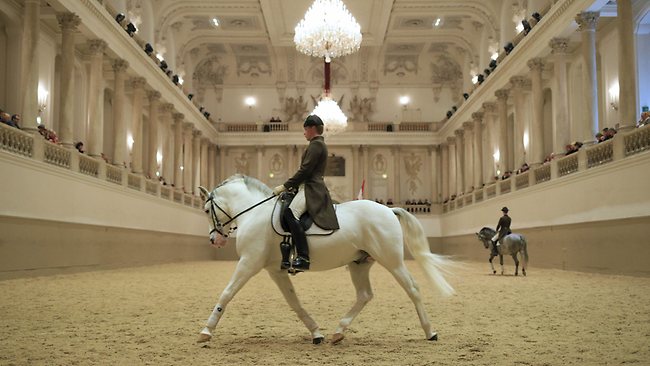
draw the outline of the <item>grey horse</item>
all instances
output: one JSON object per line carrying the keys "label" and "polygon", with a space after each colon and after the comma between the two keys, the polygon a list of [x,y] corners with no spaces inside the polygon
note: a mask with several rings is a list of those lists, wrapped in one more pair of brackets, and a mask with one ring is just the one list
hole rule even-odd
{"label": "grey horse", "polygon": [[[518,271],[519,261],[517,257],[517,253],[521,253],[522,263],[522,273],[525,277],[528,260],[527,243],[523,235],[513,233],[505,236],[500,240],[500,244],[497,248],[497,251],[500,258],[501,270],[502,276],[504,272],[503,265],[503,255],[511,255],[515,263],[515,276],[518,276]],[[496,231],[488,227],[483,227],[476,235],[480,241],[482,241],[486,249],[490,249],[490,256],[489,261],[494,274],[496,274],[492,261],[496,255],[492,248],[493,244],[492,239],[496,233]]]}

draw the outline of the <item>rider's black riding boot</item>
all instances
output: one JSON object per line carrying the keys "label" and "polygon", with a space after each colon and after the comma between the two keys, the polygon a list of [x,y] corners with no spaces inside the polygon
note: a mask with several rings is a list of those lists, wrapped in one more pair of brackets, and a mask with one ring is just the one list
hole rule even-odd
{"label": "rider's black riding boot", "polygon": [[310,266],[309,257],[309,251],[304,230],[299,221],[295,218],[291,209],[286,209],[284,214],[286,223],[288,224],[292,235],[292,240],[296,247],[297,256],[292,263],[293,268],[303,270],[308,270]]}

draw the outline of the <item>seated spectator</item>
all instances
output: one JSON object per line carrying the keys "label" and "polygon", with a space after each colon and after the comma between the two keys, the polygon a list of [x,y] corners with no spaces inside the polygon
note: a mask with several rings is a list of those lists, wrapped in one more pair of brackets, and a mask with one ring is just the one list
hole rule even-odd
{"label": "seated spectator", "polygon": [[571,144],[566,146],[566,151],[565,155],[569,155],[574,153],[578,151],[583,144],[580,142],[576,141]]}
{"label": "seated spectator", "polygon": [[53,143],[58,143],[58,137],[54,131],[50,130],[49,130],[42,124],[38,126],[38,130],[41,135],[47,140]]}
{"label": "seated spectator", "polygon": [[595,137],[597,142],[599,143],[605,141],[605,139],[603,133],[600,132],[595,135]]}
{"label": "seated spectator", "polygon": [[21,129],[20,124],[21,120],[21,116],[19,114],[15,114],[11,116],[11,120],[12,122],[16,128]]}
{"label": "seated spectator", "polygon": [[526,163],[525,163],[520,167],[521,168],[517,170],[516,174],[520,174],[525,172],[529,170],[529,165]]}
{"label": "seated spectator", "polygon": [[76,148],[78,152],[83,154],[85,152],[84,147],[84,146],[83,142],[80,141],[75,144],[75,148]]}
{"label": "seated spectator", "polygon": [[614,136],[617,132],[616,129],[612,128],[604,128],[603,130],[604,140],[608,140],[614,137]]}
{"label": "seated spectator", "polygon": [[639,127],[643,126],[648,125],[650,124],[650,112],[646,111],[641,114],[641,118],[638,125]]}
{"label": "seated spectator", "polygon": [[505,180],[511,177],[512,173],[512,171],[506,171],[502,176],[502,180]]}
{"label": "seated spectator", "polygon": [[9,114],[3,111],[1,112],[0,113],[0,122],[10,126],[13,127],[20,129],[20,127],[14,123],[14,122]]}
{"label": "seated spectator", "polygon": [[545,164],[550,162],[552,162],[550,161],[554,159],[554,153],[549,154],[545,159],[544,158],[543,164]]}
{"label": "seated spectator", "polygon": [[389,198],[386,203],[386,205],[390,205],[389,206],[393,205],[393,203],[392,198]]}

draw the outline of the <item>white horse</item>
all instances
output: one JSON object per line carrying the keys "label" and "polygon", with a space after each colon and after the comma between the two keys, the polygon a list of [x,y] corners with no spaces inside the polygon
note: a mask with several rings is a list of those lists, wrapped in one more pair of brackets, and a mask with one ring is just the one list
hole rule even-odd
{"label": "white horse", "polygon": [[[351,278],[356,290],[356,302],[340,321],[332,340],[335,344],[343,339],[343,333],[373,296],[369,278],[369,271],[374,261],[385,267],[403,288],[414,303],[421,325],[428,340],[437,340],[437,333],[433,331],[422,302],[418,287],[405,266],[403,258],[404,241],[428,277],[444,295],[452,295],[454,290],[440,272],[448,270],[451,262],[444,257],[431,253],[423,230],[417,218],[400,208],[389,208],[368,200],[359,200],[339,204],[336,211],[341,228],[328,236],[309,236],[311,271],[322,271],[348,265]],[[236,248],[240,258],[230,282],[226,286],[199,336],[198,342],[205,342],[211,339],[212,335],[228,304],[240,289],[260,270],[265,269],[279,288],[289,305],[308,329],[315,344],[321,343],[324,339],[317,324],[301,305],[286,271],[280,269],[281,255],[279,244],[282,238],[271,227],[271,218],[275,200],[272,190],[256,179],[236,174],[224,181],[210,193],[200,186],[201,195],[205,200],[205,211],[210,217],[210,242],[217,246],[224,246],[228,235],[237,229]],[[374,260],[363,260],[369,255]]]}

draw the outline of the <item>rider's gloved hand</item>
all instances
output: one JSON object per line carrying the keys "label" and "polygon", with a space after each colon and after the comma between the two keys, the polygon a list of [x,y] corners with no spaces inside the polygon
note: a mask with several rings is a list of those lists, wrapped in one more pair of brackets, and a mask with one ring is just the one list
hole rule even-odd
{"label": "rider's gloved hand", "polygon": [[287,189],[286,188],[284,185],[280,185],[276,187],[273,190],[274,195],[278,195]]}

